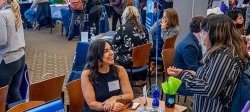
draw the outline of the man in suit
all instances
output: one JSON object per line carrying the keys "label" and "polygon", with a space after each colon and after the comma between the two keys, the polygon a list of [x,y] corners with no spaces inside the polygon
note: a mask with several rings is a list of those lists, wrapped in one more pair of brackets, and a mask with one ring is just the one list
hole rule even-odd
{"label": "man in suit", "polygon": [[[204,17],[202,16],[195,16],[197,17],[193,17],[190,22],[190,31],[184,38],[177,46],[175,50],[174,59],[174,66],[178,68],[186,70],[190,70],[197,71],[198,69],[201,65],[200,61],[202,58],[202,48],[200,45],[200,41],[199,43],[201,33],[200,24],[203,21]],[[179,89],[178,92],[179,94],[188,96],[192,96],[192,93],[188,92],[186,89],[184,84],[182,84]]]}

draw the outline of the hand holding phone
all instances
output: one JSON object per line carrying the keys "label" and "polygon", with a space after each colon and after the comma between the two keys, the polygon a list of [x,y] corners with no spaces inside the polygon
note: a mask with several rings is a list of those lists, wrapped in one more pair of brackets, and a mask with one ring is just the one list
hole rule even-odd
{"label": "hand holding phone", "polygon": [[167,20],[164,18],[162,18],[161,27],[161,29],[167,28]]}

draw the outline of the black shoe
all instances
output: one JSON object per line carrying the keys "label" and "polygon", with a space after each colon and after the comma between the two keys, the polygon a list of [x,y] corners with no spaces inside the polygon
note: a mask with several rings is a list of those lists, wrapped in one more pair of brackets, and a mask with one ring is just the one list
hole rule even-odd
{"label": "black shoe", "polygon": [[69,41],[71,41],[73,37],[69,37],[68,40]]}

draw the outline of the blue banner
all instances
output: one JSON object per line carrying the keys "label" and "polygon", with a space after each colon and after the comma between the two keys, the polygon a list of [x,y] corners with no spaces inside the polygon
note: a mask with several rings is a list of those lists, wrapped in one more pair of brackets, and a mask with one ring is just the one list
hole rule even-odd
{"label": "blue banner", "polygon": [[154,0],[147,0],[146,13],[146,28],[149,29],[153,26],[154,22]]}

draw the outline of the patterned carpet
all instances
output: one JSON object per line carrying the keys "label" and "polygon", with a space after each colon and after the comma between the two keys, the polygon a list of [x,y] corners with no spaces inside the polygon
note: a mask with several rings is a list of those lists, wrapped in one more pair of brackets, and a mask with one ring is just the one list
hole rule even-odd
{"label": "patterned carpet", "polygon": [[[70,74],[73,60],[74,53],[76,45],[78,38],[75,38],[71,41],[67,41],[67,37],[66,39],[65,36],[61,36],[61,27],[58,23],[54,29],[52,34],[50,34],[50,29],[42,28],[40,31],[36,30],[25,30],[26,48],[26,62],[28,65],[29,74],[31,83],[38,82],[40,81],[44,74],[48,74],[42,79],[47,79],[55,76],[62,75],[66,75],[65,82],[63,87],[63,91],[65,91],[65,104],[68,104],[68,99],[67,92],[65,89],[69,74]],[[187,97],[187,103],[184,103],[184,97],[181,97],[180,100],[179,104],[189,107],[190,107],[192,101],[191,97]],[[142,93],[142,88],[134,88],[134,92],[136,98],[137,97]],[[160,76],[159,78],[160,82],[162,80]],[[151,80],[155,80],[154,78]]]}

